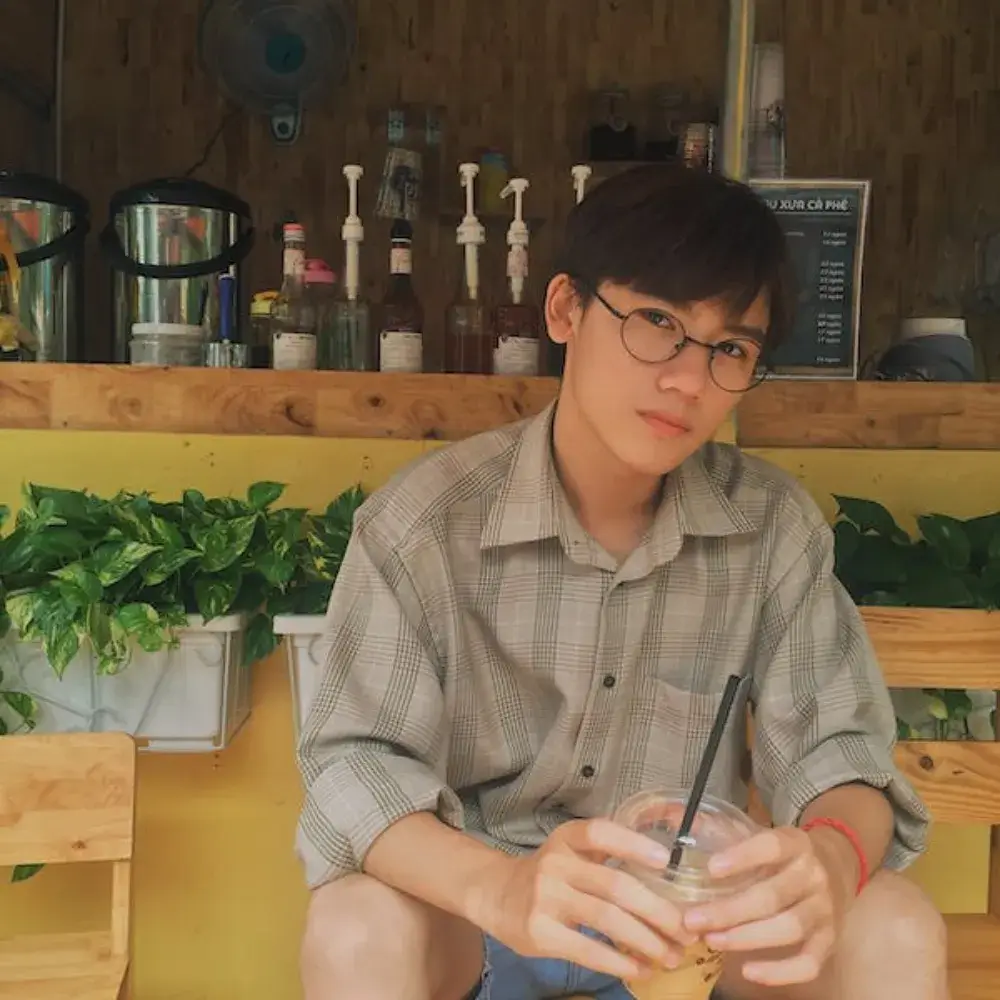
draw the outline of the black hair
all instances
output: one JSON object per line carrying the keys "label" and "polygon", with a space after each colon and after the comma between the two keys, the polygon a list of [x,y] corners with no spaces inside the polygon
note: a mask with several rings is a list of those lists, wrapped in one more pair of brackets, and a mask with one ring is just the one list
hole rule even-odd
{"label": "black hair", "polygon": [[741,316],[763,292],[768,296],[771,318],[764,350],[769,355],[788,333],[793,311],[793,273],[788,259],[784,234],[775,215],[747,185],[708,172],[666,164],[651,164],[631,168],[596,185],[568,216],[562,248],[556,258],[556,272],[569,275],[585,306],[603,281],[619,284],[679,306],[717,300],[733,316]]}

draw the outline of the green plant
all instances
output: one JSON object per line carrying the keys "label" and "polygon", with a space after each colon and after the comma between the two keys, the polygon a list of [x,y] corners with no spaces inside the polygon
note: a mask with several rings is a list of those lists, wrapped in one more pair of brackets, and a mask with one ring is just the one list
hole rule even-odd
{"label": "green plant", "polygon": [[[119,493],[107,500],[85,491],[28,485],[13,529],[0,540],[0,574],[5,610],[0,632],[13,625],[22,639],[40,641],[53,668],[61,675],[86,638],[95,651],[98,672],[113,674],[128,664],[134,642],[151,653],[176,643],[174,632],[194,613],[210,619],[231,613],[257,611],[272,593],[283,590],[295,571],[285,556],[304,531],[305,510],[270,508],[283,492],[281,484],[264,482],[251,485],[244,500],[228,497],[206,499],[199,491],[187,490],[180,501],[161,504],[146,494]],[[256,649],[247,648],[247,662],[256,659]]]}
{"label": "green plant", "polygon": [[927,514],[917,518],[919,534],[915,539],[901,529],[887,509],[875,501],[836,495],[839,511],[834,527],[835,539],[836,573],[858,604],[993,609],[1000,607],[1000,512],[964,520],[941,514]]}
{"label": "green plant", "polygon": [[[927,514],[917,518],[918,537],[914,538],[904,531],[885,507],[875,501],[835,495],[839,511],[834,525],[836,574],[858,605],[867,605],[994,609],[1000,607],[1000,512],[963,520],[940,514]],[[968,720],[974,707],[967,691],[924,688],[933,739],[972,739]],[[896,720],[900,738],[913,738],[917,733],[906,721]]]}
{"label": "green plant", "polygon": [[4,682],[4,674],[0,668],[0,736],[34,728],[37,711],[37,706],[33,698],[26,693],[6,688]]}

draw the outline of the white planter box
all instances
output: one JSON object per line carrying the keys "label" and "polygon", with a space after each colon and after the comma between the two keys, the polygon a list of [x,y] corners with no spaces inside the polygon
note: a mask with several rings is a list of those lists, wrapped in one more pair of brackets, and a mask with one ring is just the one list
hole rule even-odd
{"label": "white planter box", "polygon": [[136,647],[128,666],[115,675],[96,675],[94,667],[95,658],[88,644],[83,646],[60,679],[54,672],[39,643],[7,638],[0,653],[6,688],[27,692],[38,702],[37,732],[123,731],[149,743],[143,749],[159,752],[209,752],[223,749],[249,716],[251,669],[241,665],[244,616],[231,615],[204,623],[200,616],[191,616],[187,627],[178,631],[179,647],[151,654]]}
{"label": "white planter box", "polygon": [[276,635],[283,636],[293,699],[293,718],[296,740],[299,735],[306,717],[320,685],[330,647],[330,640],[324,634],[325,617],[321,615],[280,615],[274,617],[274,630]]}

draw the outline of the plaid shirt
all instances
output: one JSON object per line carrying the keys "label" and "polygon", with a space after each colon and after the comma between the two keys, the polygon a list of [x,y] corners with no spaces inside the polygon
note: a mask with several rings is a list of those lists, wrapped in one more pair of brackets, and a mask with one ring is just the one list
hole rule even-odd
{"label": "plaid shirt", "polygon": [[[567,818],[605,816],[625,797],[643,788],[691,783],[728,675],[749,674],[748,696],[755,715],[751,774],[776,824],[789,824],[821,792],[852,781],[886,789],[897,819],[887,864],[901,868],[925,847],[929,814],[893,764],[894,712],[860,616],[833,574],[832,536],[819,510],[794,478],[729,446],[709,444],[668,477],[661,506],[643,542],[620,564],[587,535],[572,512],[553,468],[550,408],[538,417],[445,447],[403,471],[362,505],[326,618],[332,645],[323,680],[302,733],[299,757],[306,793],[297,842],[310,886],[359,870],[369,846],[389,825],[416,811],[433,811],[446,823],[511,852],[536,847]],[[750,774],[744,711],[737,705],[708,790],[744,807]]]}

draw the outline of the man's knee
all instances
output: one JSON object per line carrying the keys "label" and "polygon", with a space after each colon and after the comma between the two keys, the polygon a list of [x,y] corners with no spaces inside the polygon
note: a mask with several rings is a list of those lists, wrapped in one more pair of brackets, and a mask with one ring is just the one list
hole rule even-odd
{"label": "man's knee", "polygon": [[943,917],[925,893],[912,880],[893,872],[883,871],[878,873],[856,902],[850,914],[845,932],[849,948],[864,947],[877,950],[885,956],[909,957],[916,961],[944,961],[947,953],[947,932]]}
{"label": "man's knee", "polygon": [[308,910],[301,952],[301,968],[306,1000],[342,1000],[346,995],[362,1000],[390,995],[464,997],[481,973],[482,940],[477,928],[406,896],[367,875],[351,875],[314,891]]}

